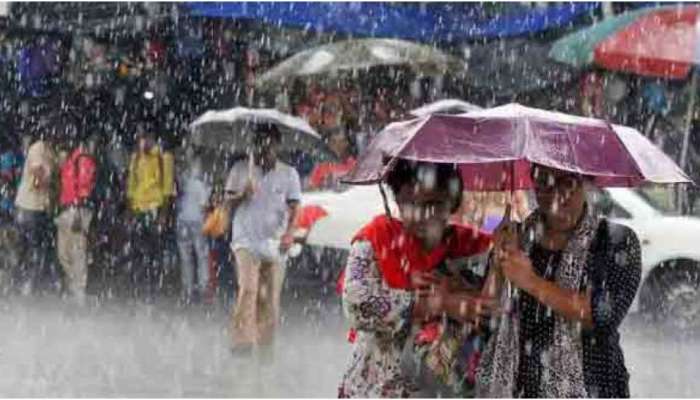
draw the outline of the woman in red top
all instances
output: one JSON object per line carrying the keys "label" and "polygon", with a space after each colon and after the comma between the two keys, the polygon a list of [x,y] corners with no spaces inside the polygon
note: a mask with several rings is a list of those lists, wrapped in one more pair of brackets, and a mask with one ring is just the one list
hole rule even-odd
{"label": "woman in red top", "polygon": [[352,357],[339,389],[339,397],[406,397],[418,391],[402,369],[401,356],[406,343],[425,322],[440,318],[444,315],[461,322],[472,322],[489,313],[494,304],[492,300],[479,297],[478,292],[469,291],[455,279],[448,281],[438,277],[437,270],[446,260],[466,257],[487,251],[491,243],[491,236],[469,227],[449,225],[449,217],[460,207],[463,185],[459,172],[450,164],[416,163],[400,159],[387,177],[387,183],[394,195],[400,214],[398,219],[386,214],[376,217],[355,236],[345,271],[342,286],[343,307],[352,327],[356,332]]}
{"label": "woman in red top", "polygon": [[310,174],[307,185],[310,190],[329,189],[336,187],[343,176],[353,169],[356,163],[355,157],[353,156],[352,145],[345,128],[337,127],[330,130],[326,135],[328,146],[338,159],[338,162],[323,162],[316,165]]}

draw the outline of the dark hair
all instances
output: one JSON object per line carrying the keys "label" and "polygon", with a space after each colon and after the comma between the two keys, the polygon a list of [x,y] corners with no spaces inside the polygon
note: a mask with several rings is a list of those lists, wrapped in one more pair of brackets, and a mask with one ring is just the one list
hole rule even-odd
{"label": "dark hair", "polygon": [[592,175],[587,175],[547,166],[533,163],[530,169],[530,177],[533,181],[537,178],[538,170],[546,170],[557,171],[563,174],[568,175],[576,179],[581,182],[592,182],[596,178]]}
{"label": "dark hair", "polygon": [[257,123],[254,128],[254,132],[260,137],[269,138],[269,140],[274,141],[277,143],[281,143],[282,137],[281,133],[275,124],[269,123]]}
{"label": "dark hair", "polygon": [[346,140],[348,144],[348,153],[353,156],[357,156],[357,145],[354,136],[350,134],[350,129],[347,124],[343,124],[332,128],[321,129],[319,133],[324,137],[324,142],[329,145],[331,137],[338,135],[342,135]]}
{"label": "dark hair", "polygon": [[426,174],[434,171],[434,190],[448,192],[454,201],[451,212],[456,212],[461,205],[464,188],[463,180],[459,171],[455,164],[423,162],[419,162],[402,159],[398,159],[393,167],[387,175],[385,181],[396,197],[403,186],[408,185],[425,184]]}

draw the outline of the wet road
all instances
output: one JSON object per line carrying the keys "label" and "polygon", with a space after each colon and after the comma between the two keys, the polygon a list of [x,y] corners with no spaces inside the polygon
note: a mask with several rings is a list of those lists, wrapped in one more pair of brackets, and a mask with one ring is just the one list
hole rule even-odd
{"label": "wet road", "polygon": [[[171,304],[148,306],[138,303],[111,303],[95,307],[79,308],[50,297],[40,299],[0,298],[0,396],[9,397],[334,397],[336,385],[343,370],[349,350],[341,317],[335,309],[321,313],[313,307],[287,306],[282,334],[275,347],[273,364],[262,356],[246,359],[234,357],[227,351],[226,322],[224,310],[197,307],[184,310]],[[700,381],[695,377],[700,365],[700,340],[679,338],[648,328],[633,318],[625,324],[623,338],[629,367],[632,374],[632,395],[639,397],[687,397],[700,394]]]}

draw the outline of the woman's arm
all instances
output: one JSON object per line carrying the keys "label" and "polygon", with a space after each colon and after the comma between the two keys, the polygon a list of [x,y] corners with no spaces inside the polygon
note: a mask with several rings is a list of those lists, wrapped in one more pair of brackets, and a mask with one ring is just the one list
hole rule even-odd
{"label": "woman's arm", "polygon": [[605,265],[596,265],[590,280],[591,292],[591,309],[594,333],[605,335],[617,329],[627,314],[635,297],[641,281],[641,249],[639,241],[635,233],[627,227],[610,223],[610,237],[619,239],[613,240],[612,249],[606,252],[604,259]]}
{"label": "woman's arm", "polygon": [[344,279],[343,296],[343,306],[352,326],[360,330],[392,334],[397,333],[409,327],[413,320],[414,295],[411,291],[389,288],[383,281],[375,257],[374,252],[369,242],[360,241],[353,244],[347,263]]}
{"label": "woman's arm", "polygon": [[626,315],[638,289],[641,273],[641,253],[638,240],[631,230],[624,228],[626,231],[624,239],[614,246],[612,251],[603,258],[605,265],[594,265],[596,269],[604,274],[594,274],[589,290],[584,293],[573,290],[560,288],[555,282],[548,281],[535,274],[530,259],[520,250],[510,249],[507,256],[500,262],[505,276],[517,287],[525,291],[558,314],[570,320],[581,322],[584,328],[602,332],[607,332],[618,327]]}
{"label": "woman's arm", "polygon": [[591,291],[583,292],[561,288],[554,282],[548,281],[539,277],[535,277],[531,287],[524,290],[537,299],[537,301],[551,308],[556,313],[571,321],[575,321],[580,322],[585,329],[592,329],[594,325],[592,314],[591,301]]}
{"label": "woman's arm", "polygon": [[585,328],[592,328],[591,306],[590,293],[581,293],[577,291],[561,288],[554,282],[547,281],[535,273],[530,259],[522,250],[510,247],[499,261],[499,265],[505,278],[509,280],[514,286],[528,293],[544,305],[548,306],[555,312],[570,320],[581,322]]}

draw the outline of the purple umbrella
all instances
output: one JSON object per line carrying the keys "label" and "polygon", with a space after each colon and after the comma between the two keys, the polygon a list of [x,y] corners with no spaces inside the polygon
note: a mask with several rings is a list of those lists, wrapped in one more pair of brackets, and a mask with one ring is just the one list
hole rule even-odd
{"label": "purple umbrella", "polygon": [[459,164],[467,190],[515,190],[532,188],[530,170],[532,163],[572,172],[592,176],[594,185],[601,187],[629,187],[647,183],[693,183],[688,177],[672,160],[633,128],[614,126],[605,121],[526,107],[518,104],[507,105],[458,115],[445,115],[435,114],[416,119],[390,124],[379,134],[360,158],[355,169],[345,176],[344,182],[355,184],[368,184],[380,182],[398,158],[421,161]]}

